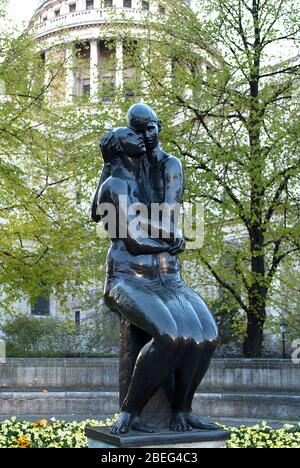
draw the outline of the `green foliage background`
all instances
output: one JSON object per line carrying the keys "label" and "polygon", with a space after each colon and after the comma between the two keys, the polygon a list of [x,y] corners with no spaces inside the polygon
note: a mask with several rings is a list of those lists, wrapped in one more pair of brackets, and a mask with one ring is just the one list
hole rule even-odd
{"label": "green foliage background", "polygon": [[[61,103],[59,81],[65,78],[66,64],[61,54],[55,57],[46,72],[33,38],[27,32],[17,35],[9,28],[0,32],[0,79],[6,83],[6,96],[0,99],[0,281],[3,294],[2,307],[10,312],[17,298],[29,297],[31,301],[46,290],[55,295],[65,307],[69,293],[85,304],[99,303],[104,275],[104,264],[108,244],[98,239],[88,213],[90,200],[100,175],[102,163],[97,142],[107,128],[122,124],[129,105],[141,98],[155,108],[164,125],[161,137],[163,147],[183,161],[186,174],[186,200],[204,203],[206,219],[205,247],[182,257],[186,262],[195,261],[202,266],[197,271],[199,286],[210,282],[222,290],[235,314],[234,323],[244,341],[244,354],[248,357],[261,357],[268,307],[278,309],[297,330],[299,319],[299,294],[292,294],[299,261],[299,62],[286,60],[278,51],[280,44],[290,44],[296,52],[299,41],[299,4],[293,1],[253,0],[211,0],[198,2],[199,16],[177,0],[172,0],[172,10],[166,1],[168,15],[162,19],[149,14],[146,56],[144,49],[145,44],[130,34],[130,22],[118,22],[113,35],[126,40],[126,63],[135,62],[137,75],[113,96],[113,105],[106,106],[99,90],[99,102],[95,107],[85,98],[73,106]],[[283,289],[292,292],[286,295],[289,307],[280,295]],[[0,13],[4,17],[6,1],[0,0]],[[54,99],[46,99],[50,92]],[[267,322],[273,328],[278,325]]]}

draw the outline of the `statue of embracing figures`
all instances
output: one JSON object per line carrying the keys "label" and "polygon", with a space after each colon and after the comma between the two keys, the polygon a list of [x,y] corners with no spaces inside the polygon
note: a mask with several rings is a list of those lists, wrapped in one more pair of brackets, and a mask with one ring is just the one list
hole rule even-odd
{"label": "statue of embracing figures", "polygon": [[[141,420],[141,413],[154,394],[170,379],[174,382],[170,403],[172,414],[169,424],[170,430],[181,432],[196,429],[217,430],[218,426],[209,422],[193,412],[192,405],[195,393],[206,374],[217,345],[218,334],[215,322],[206,304],[182,279],[179,255],[185,249],[185,242],[176,225],[176,216],[168,220],[169,232],[164,231],[165,220],[151,217],[150,209],[155,203],[173,206],[181,204],[184,191],[184,179],[181,161],[160,149],[159,136],[162,126],[154,111],[144,104],[136,104],[130,108],[127,115],[128,127],[114,130],[105,135],[100,144],[105,164],[92,207],[92,217],[95,222],[103,221],[112,241],[107,260],[107,276],[104,295],[106,305],[114,312],[149,335],[149,340],[141,350],[137,358],[127,395],[122,405],[120,418],[110,430],[115,434],[124,434],[132,430],[151,432],[155,431]],[[113,208],[115,225],[110,229],[108,215],[109,207]],[[132,207],[143,206],[148,210],[139,209],[139,217]],[[153,237],[153,232],[160,233]]]}

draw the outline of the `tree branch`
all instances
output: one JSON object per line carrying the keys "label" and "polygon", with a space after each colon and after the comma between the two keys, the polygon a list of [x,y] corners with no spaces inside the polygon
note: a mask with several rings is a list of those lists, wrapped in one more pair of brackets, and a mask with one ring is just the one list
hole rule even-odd
{"label": "tree branch", "polygon": [[248,312],[248,307],[242,300],[240,296],[231,285],[227,283],[221,278],[213,267],[201,254],[200,257],[203,262],[220,285],[230,292],[236,300],[240,305],[244,311]]}
{"label": "tree branch", "polygon": [[260,76],[261,80],[263,78],[276,76],[280,74],[291,74],[299,70],[300,70],[300,64],[299,64],[292,66],[279,70],[272,72],[261,74]]}

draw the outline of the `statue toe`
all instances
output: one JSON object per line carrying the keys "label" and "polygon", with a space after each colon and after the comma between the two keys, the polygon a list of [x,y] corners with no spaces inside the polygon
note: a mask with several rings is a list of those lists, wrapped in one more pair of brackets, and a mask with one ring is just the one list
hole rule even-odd
{"label": "statue toe", "polygon": [[170,430],[176,432],[185,432],[192,431],[192,427],[191,426],[185,419],[183,414],[181,413],[176,413],[178,414],[174,414],[171,420],[170,425]]}
{"label": "statue toe", "polygon": [[140,418],[136,418],[133,422],[132,425],[132,429],[139,432],[150,433],[155,433],[155,432],[154,428],[151,427],[146,424],[143,423]]}
{"label": "statue toe", "polygon": [[195,413],[192,413],[188,415],[186,419],[188,424],[194,428],[194,429],[207,430],[219,430],[219,426],[218,425],[207,420],[199,416]]}
{"label": "statue toe", "polygon": [[125,434],[129,432],[129,426],[128,426],[125,424],[121,424],[120,426],[118,425],[112,427],[110,431],[113,434]]}

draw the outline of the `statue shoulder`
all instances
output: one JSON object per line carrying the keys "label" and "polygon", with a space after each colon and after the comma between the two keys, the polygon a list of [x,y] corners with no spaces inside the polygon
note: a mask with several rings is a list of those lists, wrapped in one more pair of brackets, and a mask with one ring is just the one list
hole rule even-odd
{"label": "statue shoulder", "polygon": [[174,176],[183,174],[183,167],[181,161],[176,157],[165,152],[164,156],[164,160],[165,170],[166,174],[172,175]]}
{"label": "statue shoulder", "polygon": [[115,195],[126,195],[128,192],[128,184],[125,180],[118,177],[112,176],[111,176],[102,184],[101,189],[101,194],[102,196],[109,195],[112,197]]}

